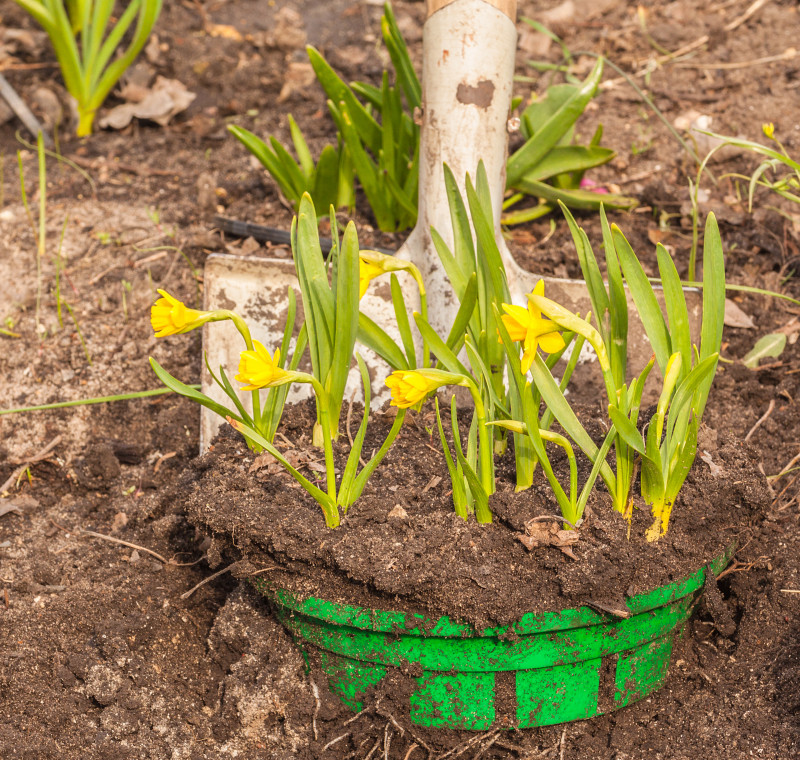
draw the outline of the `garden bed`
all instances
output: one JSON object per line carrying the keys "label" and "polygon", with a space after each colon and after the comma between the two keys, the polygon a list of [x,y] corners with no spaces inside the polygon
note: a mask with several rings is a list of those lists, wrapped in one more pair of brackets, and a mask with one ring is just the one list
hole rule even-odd
{"label": "garden bed", "polygon": [[[202,477],[196,466],[199,412],[186,400],[164,397],[0,418],[0,483],[15,475],[0,506],[18,508],[0,517],[0,705],[0,755],[5,758],[334,758],[376,756],[423,758],[422,743],[450,757],[638,759],[792,757],[798,747],[800,576],[799,483],[790,472],[756,497],[746,484],[731,484],[730,500],[755,506],[731,571],[718,584],[737,630],[722,636],[717,618],[701,607],[674,653],[671,673],[663,690],[622,711],[581,723],[493,735],[424,736],[395,726],[392,711],[375,704],[357,719],[323,693],[318,700],[300,654],[257,594],[225,572],[183,598],[194,586],[225,566],[206,537],[187,520],[184,477]],[[0,406],[4,408],[156,388],[147,355],[187,382],[198,381],[201,365],[199,335],[155,342],[147,319],[155,285],[191,301],[201,285],[194,276],[210,250],[254,251],[254,243],[225,240],[211,231],[214,212],[287,229],[292,215],[225,129],[226,120],[287,139],[285,113],[291,112],[316,146],[331,138],[321,90],[302,81],[300,40],[275,36],[275,8],[260,0],[237,3],[169,3],[156,27],[160,45],[150,63],[158,74],[178,78],[199,96],[167,129],[136,123],[123,133],[99,132],[83,143],[61,131],[60,150],[90,173],[96,189],[68,165],[48,161],[48,257],[43,264],[45,339],[37,337],[35,245],[22,207],[13,162],[15,122],[0,124],[0,150],[6,155],[0,223],[0,318],[11,317],[17,338],[0,337]],[[798,306],[748,294],[734,299],[755,326],[725,329],[723,357],[740,361],[761,335],[783,329],[790,339],[782,355],[753,371],[737,363],[722,367],[704,419],[719,438],[707,445],[713,464],[730,468],[751,457],[766,476],[778,474],[800,451]],[[595,175],[642,199],[642,209],[614,217],[638,253],[649,256],[656,238],[672,248],[681,274],[688,258],[690,206],[686,179],[696,173],[669,133],[620,81],[602,93],[578,130],[589,137],[600,120],[618,158]],[[648,77],[649,92],[670,121],[692,110],[713,116],[715,130],[761,140],[761,120],[774,121],[790,153],[800,153],[795,61],[725,69],[660,67]],[[707,32],[712,41],[697,54],[697,65],[734,64],[780,53],[796,43],[797,5],[769,1],[733,34],[720,30],[749,3],[701,8],[687,2],[647,5],[649,29],[657,43],[674,50]],[[752,216],[727,180],[701,205],[719,216],[730,282],[778,289],[799,299],[800,237],[796,223],[760,205]],[[344,76],[377,80],[382,64],[372,51],[379,36],[379,6],[344,2],[294,4],[309,41],[325,50]],[[613,2],[580,5],[572,23],[556,27],[572,50],[599,50],[630,71],[654,55],[630,5]],[[512,231],[511,248],[525,266],[542,273],[577,276],[577,258],[563,220],[548,241],[549,219]],[[49,49],[35,39],[3,73],[31,104],[40,85],[57,93]],[[53,253],[66,215],[64,291],[81,329],[66,315],[61,329],[53,306]],[[395,11],[414,55],[418,55],[422,4],[398,3]],[[402,237],[373,233],[363,212],[357,219],[361,241],[397,248]],[[541,54],[523,37],[518,73],[528,58],[558,59],[555,46]],[[14,5],[2,11],[5,27],[35,29]],[[736,155],[715,170],[751,172],[756,163]],[[566,568],[572,561],[553,548],[529,554]],[[677,542],[682,520],[703,514],[679,502],[674,517]],[[572,600],[595,599],[603,590],[573,585]],[[23,155],[28,189],[35,189],[35,155]],[[556,3],[522,3],[520,13],[536,17]],[[594,243],[600,238],[596,220],[581,219]],[[351,516],[354,524],[373,509],[356,503]],[[712,476],[709,464],[697,461],[698,479]],[[40,461],[19,469],[55,441]],[[624,593],[631,582],[625,577],[612,590]],[[239,30],[240,38],[219,31],[225,25]],[[388,574],[382,594],[394,594]],[[124,544],[80,532],[94,531]]]}

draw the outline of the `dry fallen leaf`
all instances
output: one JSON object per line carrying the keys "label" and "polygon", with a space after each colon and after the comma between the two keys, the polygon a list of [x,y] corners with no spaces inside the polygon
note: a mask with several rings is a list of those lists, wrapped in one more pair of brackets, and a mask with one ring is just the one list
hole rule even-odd
{"label": "dry fallen leaf", "polygon": [[280,103],[285,101],[295,92],[305,96],[307,88],[314,84],[316,77],[312,65],[306,62],[291,62],[288,66],[283,86],[277,100]]}
{"label": "dry fallen leaf", "polygon": [[558,548],[566,555],[576,559],[570,547],[578,542],[580,537],[576,530],[564,530],[560,527],[561,519],[542,521],[535,518],[525,523],[525,533],[515,534],[517,539],[529,550],[542,546],[553,546]]}
{"label": "dry fallen leaf", "polygon": [[230,25],[216,24],[210,24],[206,30],[210,36],[237,41],[242,41],[243,38],[240,32],[234,27]]}
{"label": "dry fallen leaf", "polygon": [[197,96],[188,90],[180,81],[158,77],[154,85],[141,101],[137,103],[125,103],[110,110],[99,122],[100,128],[122,129],[128,125],[134,117],[140,119],[153,121],[165,127],[175,115],[186,110]]}
{"label": "dry fallen leaf", "polygon": [[724,468],[714,462],[710,454],[706,451],[702,451],[700,455],[700,459],[706,463],[709,467],[710,473],[713,477],[717,477],[724,473]]}
{"label": "dry fallen leaf", "polygon": [[725,302],[724,319],[724,326],[746,329],[754,329],[755,325],[751,317],[745,312],[732,300],[726,298]]}

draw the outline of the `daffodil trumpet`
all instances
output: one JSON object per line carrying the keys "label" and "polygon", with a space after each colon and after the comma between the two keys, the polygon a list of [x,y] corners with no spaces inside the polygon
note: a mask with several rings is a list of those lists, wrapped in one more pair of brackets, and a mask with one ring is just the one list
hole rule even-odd
{"label": "daffodil trumpet", "polygon": [[[565,389],[573,373],[585,339],[582,335],[567,331],[561,332],[563,328],[551,320],[543,317],[541,312],[531,300],[532,296],[544,296],[544,282],[539,280],[528,298],[527,307],[505,304],[500,305],[505,313],[501,315],[498,308],[494,307],[498,323],[498,342],[504,347],[511,374],[518,374],[518,379],[510,384],[508,394],[511,417],[517,421],[527,416],[526,409],[536,410],[529,413],[537,418],[537,428],[549,430],[553,417],[552,413],[548,408],[538,421],[538,411],[542,398],[537,385],[528,383],[526,376],[535,363],[538,349],[550,354],[545,362],[551,369],[572,344],[572,351],[562,376],[561,389]],[[543,449],[533,438],[521,434],[508,425],[498,425],[513,432],[515,443],[516,491],[521,491],[531,487],[537,462]],[[522,344],[523,352],[521,358],[516,344]]]}

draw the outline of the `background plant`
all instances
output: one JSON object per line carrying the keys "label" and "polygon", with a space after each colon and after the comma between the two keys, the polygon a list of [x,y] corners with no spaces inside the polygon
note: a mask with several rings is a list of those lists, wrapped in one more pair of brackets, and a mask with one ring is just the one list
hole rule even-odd
{"label": "background plant", "polygon": [[380,88],[359,81],[349,85],[338,76],[320,53],[310,45],[306,50],[316,75],[328,98],[328,108],[337,127],[340,141],[346,148],[379,228],[385,231],[396,231],[410,228],[416,223],[419,168],[419,126],[414,119],[414,111],[421,107],[421,87],[390,5],[386,3],[381,21],[382,35],[393,65],[395,85],[389,85],[389,73],[384,70]]}
{"label": "background plant", "polygon": [[[14,0],[38,22],[47,34],[53,46],[67,90],[76,99],[79,118],[77,136],[85,136],[91,134],[96,111],[145,45],[161,10],[163,0],[131,0],[113,24],[114,0]],[[115,57],[117,51],[125,42],[126,35],[129,39],[119,56]]]}
{"label": "background plant", "polygon": [[354,174],[348,152],[341,147],[325,146],[315,164],[305,138],[290,114],[288,119],[297,161],[291,155],[275,137],[269,137],[269,145],[251,132],[237,125],[229,125],[228,129],[261,163],[275,180],[284,196],[297,212],[302,196],[308,192],[314,200],[317,216],[327,216],[330,207],[347,209],[351,213],[355,205]]}
{"label": "background plant", "polygon": [[621,195],[594,192],[582,188],[581,183],[586,172],[612,160],[616,154],[610,149],[601,147],[602,126],[598,127],[588,145],[574,145],[575,124],[597,92],[603,71],[604,60],[600,58],[584,82],[555,85],[549,87],[544,98],[533,102],[525,108],[520,117],[520,130],[526,141],[507,160],[507,189],[510,193],[502,207],[507,211],[528,196],[540,199],[536,206],[504,214],[503,223],[514,224],[533,220],[551,212],[558,201],[577,209],[598,209],[602,204],[608,207],[626,209],[636,205],[636,200]]}
{"label": "background plant", "polygon": [[[757,188],[762,187],[779,196],[796,204],[800,204],[800,162],[792,158],[782,143],[775,136],[775,124],[769,123],[762,126],[762,131],[775,147],[771,147],[749,140],[725,136],[710,132],[702,132],[720,142],[704,158],[700,166],[695,183],[689,183],[693,198],[693,239],[688,270],[688,279],[693,282],[696,277],[696,261],[699,234],[698,229],[698,194],[702,175],[712,157],[719,151],[726,147],[732,146],[765,157],[750,176],[735,174],[726,175],[748,180],[748,210],[752,212],[753,200]],[[775,175],[773,180],[769,175]]]}
{"label": "background plant", "polygon": [[[390,5],[386,4],[381,22],[382,35],[392,63],[393,75],[384,70],[380,88],[366,82],[345,83],[316,48],[306,48],[319,83],[328,97],[328,107],[337,128],[337,148],[327,145],[315,167],[302,134],[290,117],[290,128],[298,163],[274,136],[268,145],[242,127],[228,128],[261,162],[277,182],[285,197],[297,208],[303,192],[312,192],[320,216],[328,204],[353,206],[352,172],[357,176],[380,230],[400,231],[414,226],[417,218],[420,128],[415,113],[421,106],[421,86]],[[508,209],[530,196],[540,199],[538,205],[506,214],[502,220],[509,225],[531,220],[550,212],[559,200],[574,208],[597,209],[601,203],[614,208],[629,208],[637,204],[633,198],[581,189],[584,173],[613,159],[614,152],[599,145],[603,128],[599,128],[588,145],[574,145],[574,125],[596,93],[603,69],[602,58],[584,82],[550,86],[544,98],[527,106],[519,119],[525,142],[508,160],[508,197],[503,207]],[[338,156],[339,172],[333,171]]]}

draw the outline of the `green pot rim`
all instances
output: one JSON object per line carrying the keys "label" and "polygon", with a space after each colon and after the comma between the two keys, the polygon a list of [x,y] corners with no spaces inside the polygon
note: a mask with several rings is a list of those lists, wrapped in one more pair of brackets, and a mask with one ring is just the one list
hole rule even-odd
{"label": "green pot rim", "polygon": [[[523,635],[560,631],[602,624],[619,618],[585,606],[556,612],[528,613],[511,625],[477,630],[470,625],[451,620],[447,615],[434,620],[421,614],[364,608],[360,606],[333,602],[312,596],[304,598],[280,588],[275,587],[263,578],[253,578],[250,583],[260,592],[270,597],[278,604],[296,613],[336,625],[348,626],[360,630],[391,634],[405,633],[413,635],[446,638],[485,637],[500,637],[508,634]],[[704,585],[707,566],[716,577],[727,565],[737,549],[734,541],[724,552],[689,576],[645,593],[626,598],[626,604],[632,615],[638,615],[664,606],[695,592]]]}

